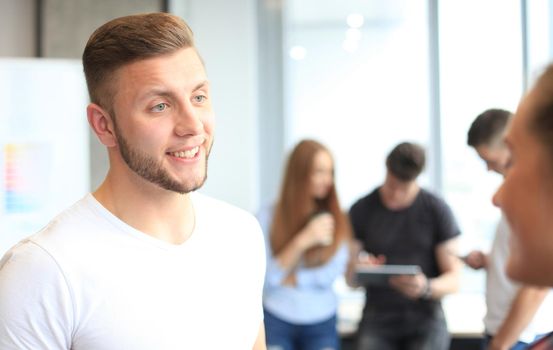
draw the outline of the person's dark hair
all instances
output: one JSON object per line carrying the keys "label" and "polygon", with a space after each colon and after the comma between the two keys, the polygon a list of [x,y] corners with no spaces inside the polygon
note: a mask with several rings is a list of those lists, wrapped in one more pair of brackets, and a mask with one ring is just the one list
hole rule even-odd
{"label": "person's dark hair", "polygon": [[507,110],[494,108],[495,109],[489,109],[478,115],[469,128],[467,140],[468,145],[474,147],[478,147],[482,145],[488,145],[496,139],[497,137],[502,135],[509,121],[513,114]]}
{"label": "person's dark hair", "polygon": [[425,151],[423,147],[414,143],[404,142],[397,145],[388,155],[386,161],[386,165],[389,172],[399,180],[407,182],[416,179],[423,170],[425,165]]}
{"label": "person's dark hair", "polygon": [[548,66],[538,80],[534,89],[535,96],[533,108],[532,112],[535,114],[535,117],[531,118],[529,123],[530,131],[533,132],[544,145],[552,165],[553,163],[553,64]]}
{"label": "person's dark hair", "polygon": [[194,47],[193,34],[188,25],[179,17],[166,13],[149,13],[122,17],[111,20],[100,27],[92,34],[87,43],[82,56],[83,66],[91,102],[95,103],[111,111],[112,98],[114,92],[110,83],[116,78],[113,73],[119,68],[124,65],[140,60],[171,53],[183,48]]}

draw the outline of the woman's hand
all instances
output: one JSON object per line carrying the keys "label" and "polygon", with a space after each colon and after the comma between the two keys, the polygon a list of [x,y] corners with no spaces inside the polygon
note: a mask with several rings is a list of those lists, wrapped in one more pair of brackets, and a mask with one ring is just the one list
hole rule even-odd
{"label": "woman's hand", "polygon": [[302,231],[300,235],[303,243],[303,245],[306,250],[312,247],[322,245],[324,246],[332,244],[334,236],[335,226],[335,221],[331,213],[324,213],[318,214],[313,217]]}

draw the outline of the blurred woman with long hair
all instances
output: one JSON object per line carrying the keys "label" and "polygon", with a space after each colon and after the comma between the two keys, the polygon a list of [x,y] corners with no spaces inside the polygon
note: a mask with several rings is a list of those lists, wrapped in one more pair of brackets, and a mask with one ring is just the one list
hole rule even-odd
{"label": "blurred woman with long hair", "polygon": [[265,325],[268,347],[275,346],[287,350],[314,349],[336,349],[340,347],[336,327],[337,298],[333,290],[333,285],[337,277],[344,275],[349,258],[349,246],[350,230],[348,222],[340,207],[334,181],[334,162],[328,149],[317,141],[303,139],[291,152],[286,167],[278,201],[271,207],[260,212],[258,218],[266,236],[268,262],[264,294]]}

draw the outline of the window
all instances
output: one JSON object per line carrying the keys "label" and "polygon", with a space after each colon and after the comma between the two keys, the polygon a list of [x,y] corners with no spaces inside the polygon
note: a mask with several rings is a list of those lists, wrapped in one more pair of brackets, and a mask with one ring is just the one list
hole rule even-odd
{"label": "window", "polygon": [[385,156],[399,141],[410,140],[427,146],[429,139],[429,114],[427,9],[425,0],[362,1],[354,0],[326,3],[326,7],[315,1],[296,0],[287,2],[284,31],[285,57],[284,99],[286,116],[285,142],[288,149],[302,138],[315,138],[327,145],[336,157],[337,185],[342,205],[347,208],[358,198],[382,182],[385,173],[384,166]]}
{"label": "window", "polygon": [[[466,143],[467,131],[475,117],[484,110],[493,107],[515,110],[525,86],[525,64],[532,67],[550,58],[549,49],[543,50],[543,43],[549,41],[549,29],[546,37],[533,35],[529,47],[535,49],[529,59],[525,58],[523,14],[520,1],[489,0],[447,1],[418,0],[368,1],[355,0],[321,3],[315,0],[288,0],[284,13],[284,88],[285,118],[284,139],[287,150],[302,138],[316,138],[328,146],[336,157],[337,185],[343,207],[348,208],[355,200],[382,183],[385,171],[384,160],[390,149],[400,141],[411,140],[427,146],[430,162],[428,168],[436,172],[438,176],[427,171],[420,180],[423,186],[439,191],[451,206],[462,229],[461,250],[489,249],[500,213],[491,203],[491,197],[501,180],[499,175],[488,173],[483,163]],[[467,269],[463,271],[461,296],[471,305],[471,317],[463,322],[480,325],[484,310],[484,273]],[[528,13],[536,19],[528,29],[533,32],[544,32],[549,16],[546,0],[528,7]],[[435,18],[429,7],[438,4],[438,52],[431,51],[429,25]],[[455,310],[454,328],[463,330],[464,325],[458,320],[465,310]],[[439,73],[438,86],[430,86],[435,72]],[[433,110],[439,110],[439,118],[433,120],[430,115]]]}
{"label": "window", "polygon": [[[501,180],[500,175],[488,173],[484,164],[466,143],[467,132],[472,122],[478,114],[489,108],[501,108],[514,111],[522,94],[523,82],[521,5],[519,1],[488,0],[484,2],[476,0],[460,2],[440,2],[439,22],[440,38],[440,56],[441,112],[444,196],[454,211],[460,223],[463,233],[461,250],[467,252],[473,249],[488,249],[495,232],[495,227],[500,215],[499,210],[492,205],[491,198]],[[466,269],[462,287],[464,291],[483,292],[483,273],[473,273]],[[492,17],[494,25],[489,25]]]}

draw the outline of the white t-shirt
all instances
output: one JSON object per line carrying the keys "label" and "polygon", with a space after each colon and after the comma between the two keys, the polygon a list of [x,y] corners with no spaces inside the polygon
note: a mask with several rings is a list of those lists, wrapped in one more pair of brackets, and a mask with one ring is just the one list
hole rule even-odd
{"label": "white t-shirt", "polygon": [[46,228],[12,248],[0,262],[0,349],[14,349],[131,350],[218,349],[252,349],[262,320],[262,291],[265,267],[263,235],[255,218],[245,211],[194,192],[191,196],[196,218],[194,232],[183,245],[171,245],[132,228],[111,214],[90,194],[55,218]]}
{"label": "white t-shirt", "polygon": [[[487,312],[484,321],[486,330],[490,335],[495,335],[504,321],[509,311],[514,298],[521,286],[509,279],[505,271],[505,267],[509,253],[509,242],[510,230],[504,217],[502,217],[497,227],[496,233],[489,256],[489,264],[487,272],[486,298]],[[527,343],[533,341],[537,335],[544,334],[552,330],[553,324],[553,293],[550,292],[540,306],[533,319],[524,331],[520,335],[519,340]]]}

